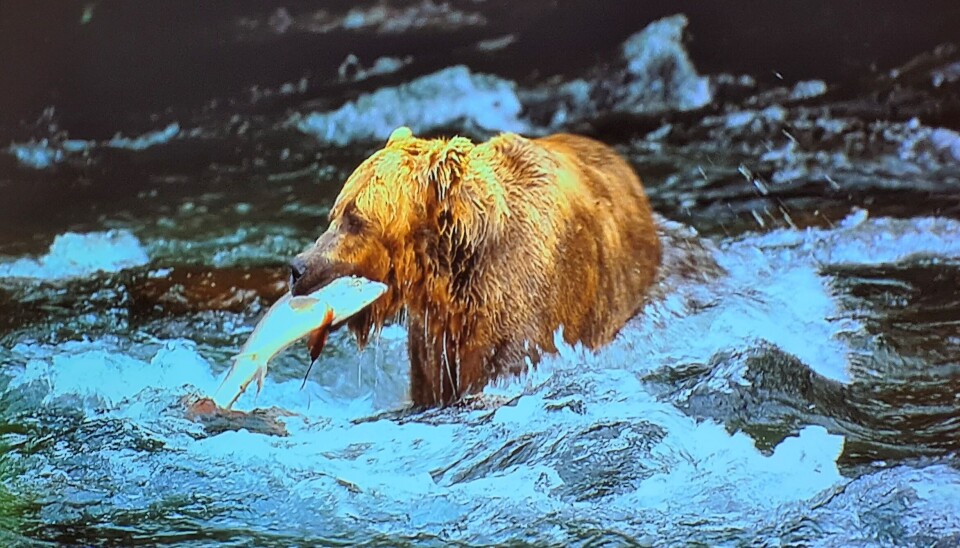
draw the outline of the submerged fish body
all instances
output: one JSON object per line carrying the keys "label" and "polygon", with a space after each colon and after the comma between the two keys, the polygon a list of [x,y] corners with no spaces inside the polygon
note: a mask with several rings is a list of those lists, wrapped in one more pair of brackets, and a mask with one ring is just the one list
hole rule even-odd
{"label": "submerged fish body", "polygon": [[239,353],[235,356],[233,365],[213,397],[214,402],[221,407],[230,408],[255,378],[260,390],[265,377],[268,363],[272,358],[298,340],[318,329],[324,330],[349,318],[379,298],[387,290],[384,284],[358,277],[349,276],[336,279],[326,286],[308,295],[294,296],[288,293],[275,302],[261,319]]}

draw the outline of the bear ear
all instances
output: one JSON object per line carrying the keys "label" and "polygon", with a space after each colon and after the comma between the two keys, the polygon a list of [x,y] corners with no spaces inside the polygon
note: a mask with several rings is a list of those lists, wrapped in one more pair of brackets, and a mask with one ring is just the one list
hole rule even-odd
{"label": "bear ear", "polygon": [[387,141],[387,146],[398,143],[400,141],[412,138],[413,136],[412,132],[410,128],[405,126],[401,126],[394,130],[389,137]]}
{"label": "bear ear", "polygon": [[434,188],[440,201],[444,202],[454,186],[459,188],[463,175],[470,170],[466,166],[470,152],[475,147],[469,139],[462,137],[455,137],[447,141],[439,140],[433,141],[433,149],[429,157],[430,166],[427,172],[427,180]]}

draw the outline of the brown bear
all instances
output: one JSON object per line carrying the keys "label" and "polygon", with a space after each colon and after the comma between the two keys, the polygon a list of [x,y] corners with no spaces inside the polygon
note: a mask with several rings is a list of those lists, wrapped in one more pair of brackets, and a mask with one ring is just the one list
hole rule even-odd
{"label": "brown bear", "polygon": [[385,147],[363,162],[346,182],[329,215],[329,227],[312,247],[292,260],[291,292],[306,294],[343,275],[357,275],[388,284],[385,295],[347,322],[362,349],[372,331],[405,312],[408,331],[412,401],[416,406],[446,404],[482,389],[490,380],[521,372],[538,361],[542,352],[556,352],[555,335],[561,329],[564,341],[594,349],[609,342],[643,304],[661,262],[661,248],[649,203],[636,173],[614,150],[596,140],[564,133],[532,140],[507,132],[478,145],[465,138],[419,139],[404,127],[393,132]]}

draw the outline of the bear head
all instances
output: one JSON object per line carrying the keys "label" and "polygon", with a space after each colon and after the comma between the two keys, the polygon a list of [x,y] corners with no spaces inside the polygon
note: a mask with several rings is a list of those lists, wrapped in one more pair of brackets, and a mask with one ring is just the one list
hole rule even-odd
{"label": "bear head", "polygon": [[421,314],[430,309],[440,309],[448,313],[467,311],[471,300],[471,278],[485,247],[495,243],[508,212],[504,192],[486,156],[493,153],[463,137],[448,139],[422,139],[414,137],[408,128],[402,127],[393,132],[385,147],[363,162],[346,181],[329,214],[329,226],[312,247],[297,256],[291,263],[291,290],[295,295],[311,293],[341,276],[354,275],[385,283],[389,289],[379,300],[347,322],[362,348],[372,329],[379,329],[387,321],[397,317],[405,307]]}

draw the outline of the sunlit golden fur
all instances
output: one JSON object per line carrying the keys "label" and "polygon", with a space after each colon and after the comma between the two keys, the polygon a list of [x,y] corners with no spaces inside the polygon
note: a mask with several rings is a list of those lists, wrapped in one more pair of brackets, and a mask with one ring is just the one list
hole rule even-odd
{"label": "sunlit golden fur", "polygon": [[293,289],[303,293],[340,275],[355,274],[385,282],[390,289],[380,300],[348,323],[363,346],[371,332],[406,309],[411,365],[411,398],[416,405],[445,404],[476,391],[501,375],[521,372],[544,352],[555,352],[554,333],[562,328],[564,340],[596,348],[610,341],[629,318],[638,312],[660,264],[661,250],[648,202],[634,170],[609,147],[588,138],[565,134],[530,140],[514,134],[503,134],[479,145],[461,137],[431,140],[415,138],[407,128],[399,128],[382,149],[363,162],[347,180],[330,214],[330,226],[316,245],[299,256],[308,267]]}

